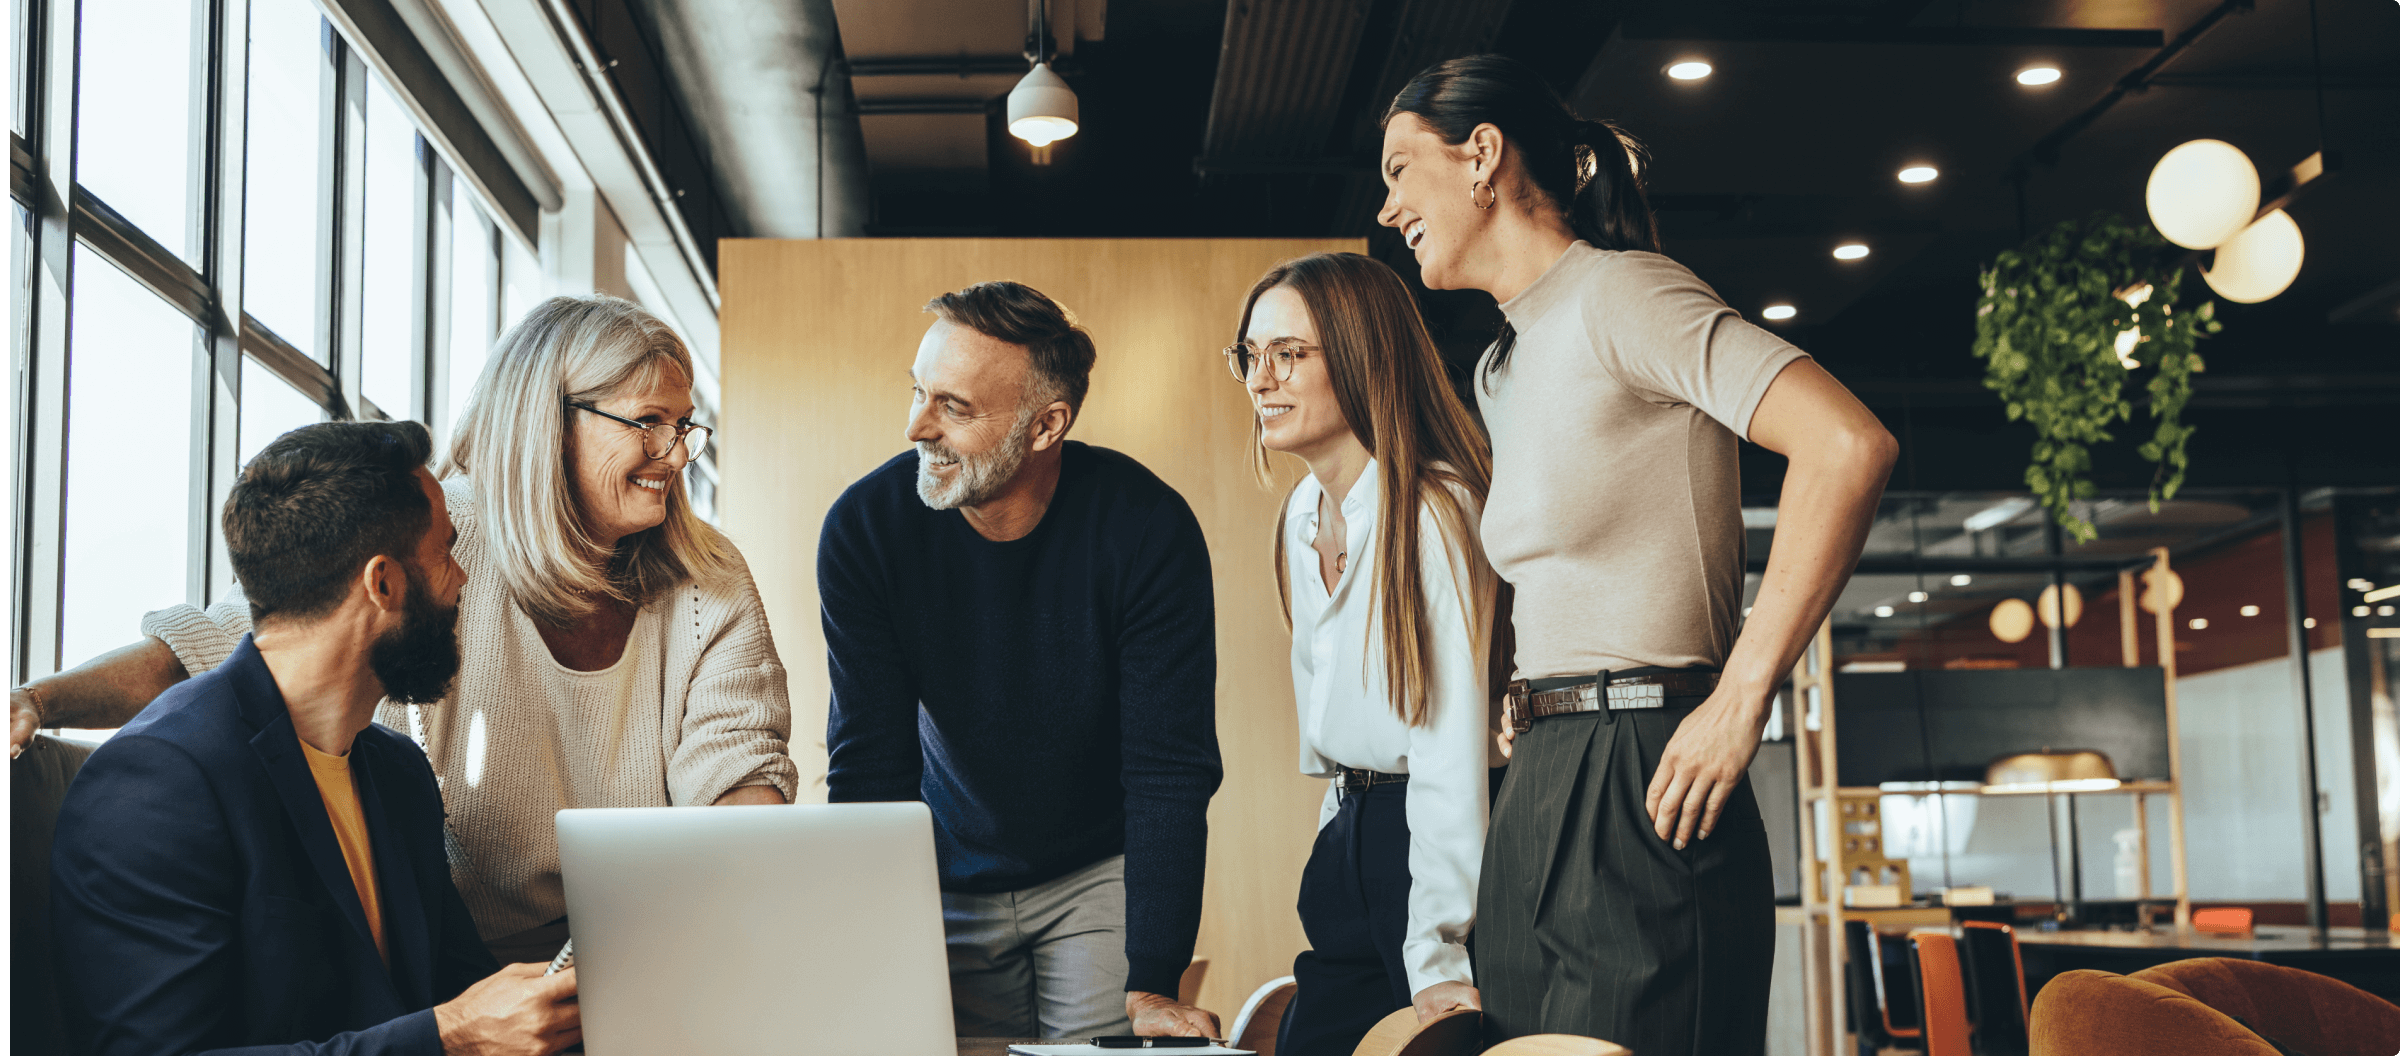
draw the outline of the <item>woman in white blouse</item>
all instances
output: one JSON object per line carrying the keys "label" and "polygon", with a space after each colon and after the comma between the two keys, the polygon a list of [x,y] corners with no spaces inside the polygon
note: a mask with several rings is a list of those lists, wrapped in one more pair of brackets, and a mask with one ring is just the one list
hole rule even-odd
{"label": "woman in white blouse", "polygon": [[[531,310],[493,349],[439,469],[457,538],[452,553],[467,574],[457,621],[463,664],[446,700],[420,709],[384,702],[375,719],[419,740],[440,779],[448,818],[452,872],[484,939],[502,962],[547,960],[567,938],[553,816],[561,808],[788,802],[795,790],[786,684],[751,575],[732,543],[693,513],[680,472],[709,436],[692,418],[692,360],[682,341],[658,319],[626,300],[556,297]],[[248,606],[238,591],[206,610],[182,604],[147,615],[143,641],[12,693],[12,742],[39,726],[120,726],[171,684],[219,665],[249,630]]]}
{"label": "woman in white blouse", "polygon": [[1347,1056],[1379,1018],[1412,1004],[1420,1018],[1481,1004],[1465,944],[1472,922],[1487,814],[1494,686],[1490,636],[1499,583],[1478,547],[1477,519],[1489,482],[1489,449],[1451,386],[1404,283],[1386,265],[1356,254],[1316,254],[1281,264],[1256,283],[1243,312],[1240,343],[1226,350],[1229,366],[1250,392],[1261,469],[1270,450],[1296,455],[1309,465],[1278,520],[1275,553],[1277,580],[1293,631],[1292,664],[1304,774],[1330,779],[1314,849],[1302,879],[1298,909],[1312,948],[1295,960],[1296,991],[1276,1050],[1284,1056]]}

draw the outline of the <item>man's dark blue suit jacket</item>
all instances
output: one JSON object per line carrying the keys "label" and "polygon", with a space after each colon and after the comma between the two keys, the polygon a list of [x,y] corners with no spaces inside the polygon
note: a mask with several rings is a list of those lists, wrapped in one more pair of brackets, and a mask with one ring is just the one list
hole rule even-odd
{"label": "man's dark blue suit jacket", "polygon": [[279,689],[247,636],[223,665],[164,693],[92,756],[69,789],[60,818],[52,863],[54,920],[70,1034],[83,1052],[151,1056],[205,1052],[439,1055],[441,1049],[431,1009],[497,969],[451,879],[443,835],[444,812],[433,772],[417,745],[390,729],[372,725],[357,737],[350,753],[379,879],[390,968],[378,955],[348,870]]}

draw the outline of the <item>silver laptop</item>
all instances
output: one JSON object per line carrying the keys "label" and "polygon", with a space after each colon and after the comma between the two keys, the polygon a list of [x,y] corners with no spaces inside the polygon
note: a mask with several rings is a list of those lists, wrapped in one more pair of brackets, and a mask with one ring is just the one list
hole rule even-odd
{"label": "silver laptop", "polygon": [[595,1056],[664,1056],[668,1054],[859,1056],[956,1056],[931,816],[922,803],[866,804],[561,810],[556,821],[587,1051]]}

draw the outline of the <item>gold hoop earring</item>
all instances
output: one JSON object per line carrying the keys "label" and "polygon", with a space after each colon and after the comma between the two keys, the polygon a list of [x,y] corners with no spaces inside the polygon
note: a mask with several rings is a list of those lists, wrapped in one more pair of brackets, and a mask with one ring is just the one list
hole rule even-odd
{"label": "gold hoop earring", "polygon": [[1475,208],[1487,210],[1496,205],[1497,197],[1496,190],[1487,181],[1475,181],[1470,188],[1470,202]]}

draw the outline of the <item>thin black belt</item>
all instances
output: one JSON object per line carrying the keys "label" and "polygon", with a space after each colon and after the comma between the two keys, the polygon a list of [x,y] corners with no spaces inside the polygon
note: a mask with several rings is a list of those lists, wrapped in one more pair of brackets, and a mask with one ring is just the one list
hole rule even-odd
{"label": "thin black belt", "polygon": [[1650,669],[1645,673],[1617,675],[1602,671],[1593,676],[1566,676],[1510,682],[1505,697],[1505,715],[1512,729],[1521,734],[1529,730],[1534,719],[1565,714],[1662,708],[1670,697],[1705,696],[1713,692],[1719,677],[1717,672],[1697,669]]}
{"label": "thin black belt", "polygon": [[1364,792],[1377,785],[1404,784],[1409,780],[1409,775],[1385,773],[1370,770],[1346,767],[1339,767],[1334,778],[1340,794],[1345,796]]}

